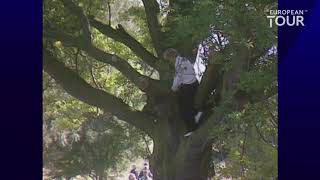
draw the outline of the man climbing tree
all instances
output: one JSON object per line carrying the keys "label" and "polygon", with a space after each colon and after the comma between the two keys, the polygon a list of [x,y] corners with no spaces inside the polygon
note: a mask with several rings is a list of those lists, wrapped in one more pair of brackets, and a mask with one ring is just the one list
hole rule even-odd
{"label": "man climbing tree", "polygon": [[[251,166],[252,162],[257,160],[264,161],[274,159],[276,148],[276,129],[277,121],[274,117],[275,110],[263,105],[273,103],[277,93],[276,68],[277,53],[273,51],[277,45],[277,29],[270,29],[264,12],[277,6],[276,1],[214,0],[189,1],[179,0],[104,1],[100,0],[44,0],[43,7],[43,70],[69,94],[75,98],[97,109],[98,112],[108,113],[142,132],[153,141],[153,149],[150,158],[150,168],[154,180],[206,180],[214,175],[214,160],[218,156],[214,153],[230,154],[230,161],[235,171],[229,171],[236,177],[248,178],[260,173],[260,168],[265,169],[264,165]],[[206,68],[199,85],[193,76],[187,83],[184,77],[180,83],[174,83],[175,72],[167,59],[165,50],[172,46],[183,57],[191,57],[194,49],[200,42],[202,46],[201,57]],[[188,108],[209,103],[210,114],[204,115],[202,125],[195,130],[193,123],[195,112],[180,113],[178,100],[170,88],[176,91],[181,84],[195,85],[189,91],[195,97],[188,100]],[[144,99],[143,107],[137,106],[126,99],[135,87]],[[249,147],[264,147],[265,144],[273,149],[261,155]],[[276,173],[274,160],[263,177],[274,177]],[[111,71],[116,71],[122,78],[118,81],[111,81],[107,74]],[[111,86],[117,85],[130,92],[123,97],[119,97],[120,88],[113,91]],[[211,62],[207,52],[209,47],[215,48],[215,60]],[[194,132],[188,138],[184,138],[187,129]],[[265,156],[274,158],[258,159]]]}
{"label": "man climbing tree", "polygon": [[181,115],[180,116],[184,119],[188,132],[184,136],[189,137],[192,133],[196,128],[196,124],[198,124],[201,116],[203,112],[200,111],[194,108],[194,96],[199,85],[193,66],[190,61],[186,58],[179,56],[177,51],[174,49],[167,49],[164,53],[164,58],[168,60],[172,64],[175,66],[175,74],[173,82],[171,89],[175,92],[178,91],[179,110]]}

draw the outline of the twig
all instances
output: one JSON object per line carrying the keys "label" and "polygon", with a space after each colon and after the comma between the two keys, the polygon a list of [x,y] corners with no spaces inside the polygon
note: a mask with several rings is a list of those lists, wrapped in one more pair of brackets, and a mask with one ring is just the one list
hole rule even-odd
{"label": "twig", "polygon": [[90,65],[89,69],[91,77],[93,81],[93,82],[97,88],[101,89],[102,88],[97,82],[94,76],[93,69],[93,67],[91,63],[89,63],[89,67]]}
{"label": "twig", "polygon": [[146,156],[150,156],[152,154],[148,146],[148,142],[145,135],[144,137],[143,135],[143,139],[146,145],[146,151],[148,155]]}
{"label": "twig", "polygon": [[268,142],[268,141],[263,135],[256,124],[254,122],[254,125],[258,134],[262,140],[264,142],[274,148],[277,149],[277,146],[270,142]]}
{"label": "twig", "polygon": [[77,74],[79,74],[78,63],[78,58],[80,51],[80,50],[78,47],[75,55],[75,69]]}
{"label": "twig", "polygon": [[271,119],[270,120],[271,124],[276,128],[278,128],[278,126],[276,122],[276,117],[275,116],[271,111],[271,109],[268,102],[264,101],[266,102],[264,103],[266,106],[267,110],[270,115]]}
{"label": "twig", "polygon": [[111,26],[111,11],[110,0],[107,0],[108,12],[109,17],[108,21],[108,25]]}

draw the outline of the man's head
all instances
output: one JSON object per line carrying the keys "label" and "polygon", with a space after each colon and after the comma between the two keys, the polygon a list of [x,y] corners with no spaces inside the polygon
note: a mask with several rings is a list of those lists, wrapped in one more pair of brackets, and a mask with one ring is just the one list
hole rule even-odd
{"label": "man's head", "polygon": [[129,176],[129,180],[136,180],[136,178],[134,174],[132,173],[130,173]]}
{"label": "man's head", "polygon": [[174,48],[170,48],[166,50],[165,51],[163,54],[164,59],[168,60],[169,62],[174,64],[176,60],[176,58],[178,55],[178,54],[177,50],[173,49]]}

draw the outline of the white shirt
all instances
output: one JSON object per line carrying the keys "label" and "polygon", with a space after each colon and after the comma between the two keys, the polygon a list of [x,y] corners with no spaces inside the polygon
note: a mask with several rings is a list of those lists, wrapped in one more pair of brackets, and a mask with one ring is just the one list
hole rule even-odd
{"label": "white shirt", "polygon": [[177,56],[175,64],[175,75],[172,87],[171,88],[173,91],[177,91],[178,90],[180,85],[183,84],[191,84],[197,81],[196,75],[194,70],[193,66],[189,60],[180,56]]}

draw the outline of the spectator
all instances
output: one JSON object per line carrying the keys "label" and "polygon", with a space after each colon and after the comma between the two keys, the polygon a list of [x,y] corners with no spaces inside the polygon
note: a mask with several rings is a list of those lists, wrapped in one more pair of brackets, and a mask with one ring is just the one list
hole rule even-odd
{"label": "spectator", "polygon": [[138,179],[141,180],[151,180],[151,179],[148,175],[149,171],[145,169],[141,172],[143,173],[142,176]]}
{"label": "spectator", "polygon": [[139,175],[138,178],[140,180],[141,177],[143,177],[145,172],[148,173],[145,175],[149,177],[147,178],[152,178],[153,176],[153,175],[149,169],[147,164],[144,164],[144,168],[141,170]]}
{"label": "spectator", "polygon": [[132,165],[132,168],[130,172],[131,173],[135,175],[136,179],[138,179],[138,171],[136,169],[136,165]]}
{"label": "spectator", "polygon": [[136,175],[132,173],[130,173],[129,176],[129,180],[137,180]]}
{"label": "spectator", "polygon": [[139,179],[143,176],[143,172],[144,170],[148,170],[148,167],[144,165],[144,167],[140,172],[138,177]]}

